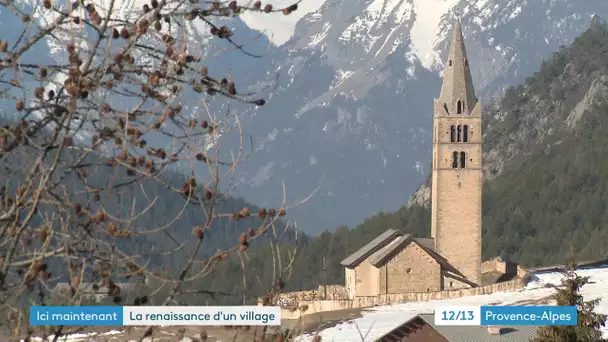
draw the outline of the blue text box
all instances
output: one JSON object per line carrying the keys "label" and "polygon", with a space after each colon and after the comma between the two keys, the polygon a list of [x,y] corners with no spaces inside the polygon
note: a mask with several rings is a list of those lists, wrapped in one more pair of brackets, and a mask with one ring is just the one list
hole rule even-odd
{"label": "blue text box", "polygon": [[30,325],[35,326],[66,325],[67,326],[119,326],[123,325],[123,308],[119,306],[32,306],[30,309]]}
{"label": "blue text box", "polygon": [[522,326],[526,325],[535,326],[558,326],[577,325],[578,321],[578,313],[575,306],[481,306],[481,325],[486,326]]}

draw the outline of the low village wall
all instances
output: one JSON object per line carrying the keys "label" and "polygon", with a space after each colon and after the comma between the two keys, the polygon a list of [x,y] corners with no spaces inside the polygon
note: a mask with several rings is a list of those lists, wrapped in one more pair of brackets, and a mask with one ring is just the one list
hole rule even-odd
{"label": "low village wall", "polygon": [[327,285],[326,288],[323,286],[319,286],[319,288],[314,290],[308,290],[289,292],[280,294],[277,300],[277,305],[282,306],[293,306],[303,302],[312,302],[322,300],[340,300],[348,298],[348,292],[345,286],[339,285]]}
{"label": "low village wall", "polygon": [[[562,270],[565,265],[557,265],[530,269],[526,269],[519,265],[506,263],[498,257],[482,263],[482,273],[496,271],[502,273],[512,274],[514,278],[510,280],[479,287],[431,292],[415,292],[392,294],[383,294],[375,296],[358,296],[353,299],[348,299],[348,292],[345,286],[335,285],[319,286],[319,289],[285,293],[281,294],[276,304],[281,306],[281,318],[288,320],[298,319],[305,316],[323,312],[346,310],[417,301],[442,300],[501,292],[517,291],[525,286],[529,280],[532,273]],[[608,259],[576,263],[578,267],[589,267],[608,266]]]}
{"label": "low village wall", "polygon": [[323,312],[345,310],[416,301],[440,300],[487,294],[498,292],[514,291],[523,288],[529,279],[529,271],[518,265],[504,262],[501,258],[497,257],[482,263],[482,273],[496,271],[500,273],[508,273],[514,276],[513,280],[472,288],[459,289],[428,292],[414,292],[391,294],[383,294],[375,296],[358,296],[353,299],[348,299],[348,292],[345,286],[335,285],[319,286],[318,289],[285,293],[280,295],[276,304],[282,307],[281,314],[283,319],[297,319],[303,316]]}
{"label": "low village wall", "polygon": [[[457,298],[469,296],[489,294],[497,292],[503,292],[514,291],[523,288],[527,282],[527,277],[518,278],[508,281],[479,287],[455,290],[448,290],[432,292],[416,292],[392,294],[384,294],[376,296],[355,297],[354,299],[300,300],[296,303],[282,304],[281,315],[281,319],[298,319],[303,316],[322,312],[354,309],[416,301],[440,300]],[[340,285],[332,285],[337,287]]]}

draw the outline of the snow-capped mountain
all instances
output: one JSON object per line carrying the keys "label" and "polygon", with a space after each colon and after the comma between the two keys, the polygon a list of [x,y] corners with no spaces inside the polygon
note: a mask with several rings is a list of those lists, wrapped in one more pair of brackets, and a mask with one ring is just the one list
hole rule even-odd
{"label": "snow-capped mountain", "polygon": [[[229,71],[242,90],[248,85],[258,89],[266,85],[277,85],[266,89],[268,102],[262,107],[232,104],[230,110],[242,115],[244,134],[251,135],[254,142],[254,155],[241,164],[237,178],[237,193],[260,206],[275,205],[282,195],[281,181],[286,185],[288,203],[300,200],[319,188],[310,201],[290,211],[290,218],[298,221],[298,227],[307,232],[315,233],[344,224],[352,225],[381,210],[393,210],[406,203],[412,193],[428,174],[430,162],[432,102],[439,92],[441,72],[455,18],[460,14],[477,94],[484,103],[499,95],[504,86],[517,83],[538,69],[541,60],[572,40],[588,27],[592,16],[608,17],[608,3],[604,0],[327,0],[316,12],[308,14],[297,24],[293,38],[278,48],[236,18],[229,23],[235,30],[234,39],[247,45],[246,49],[265,54],[263,58],[253,58],[234,49],[209,60],[210,72],[223,73]],[[206,26],[191,27],[188,44],[194,49],[208,50],[213,46],[212,54],[222,47],[210,41]],[[31,54],[30,58],[53,58],[61,55],[50,40],[46,51],[42,48]],[[18,20],[4,9],[0,9],[0,26],[8,33]],[[125,0],[119,9],[127,16],[132,8],[143,4]],[[20,0],[16,2],[35,8],[34,0]],[[192,98],[185,108],[195,108],[197,99]],[[21,32],[17,30],[14,35],[15,41]]]}
{"label": "snow-capped mountain", "polygon": [[279,69],[278,85],[267,105],[252,112],[245,124],[258,143],[255,157],[243,165],[243,195],[261,205],[281,194],[279,181],[285,181],[290,199],[295,201],[320,187],[313,200],[291,211],[291,217],[299,220],[299,227],[309,232],[317,232],[344,224],[352,225],[380,210],[394,210],[405,204],[415,188],[427,178],[430,161],[432,102],[439,92],[441,74],[455,17],[460,14],[477,94],[485,103],[498,96],[505,86],[518,83],[538,69],[541,60],[571,41],[589,26],[592,16],[608,17],[608,2],[599,0],[328,0],[319,10],[304,17],[298,24],[293,38],[267,57],[260,68],[269,80],[275,78]]}

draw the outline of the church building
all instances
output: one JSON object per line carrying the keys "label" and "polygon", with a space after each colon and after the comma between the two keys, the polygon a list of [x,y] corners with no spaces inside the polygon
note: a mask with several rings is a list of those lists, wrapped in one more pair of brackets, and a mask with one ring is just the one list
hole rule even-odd
{"label": "church building", "polygon": [[443,81],[439,97],[434,100],[432,179],[431,197],[432,201],[431,238],[416,238],[393,229],[388,230],[342,261],[341,265],[345,267],[345,280],[349,298],[393,293],[437,291],[479,286],[481,282],[482,169],[481,105],[475,94],[460,23],[457,19],[443,77]]}

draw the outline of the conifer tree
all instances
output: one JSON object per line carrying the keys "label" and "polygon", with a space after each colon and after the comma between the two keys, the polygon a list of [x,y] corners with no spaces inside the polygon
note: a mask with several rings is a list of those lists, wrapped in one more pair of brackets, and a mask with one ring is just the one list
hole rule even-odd
{"label": "conifer tree", "polygon": [[556,287],[556,292],[553,297],[556,301],[558,306],[576,306],[578,313],[578,324],[575,326],[550,326],[538,328],[538,336],[533,342],[588,342],[607,341],[602,336],[601,327],[606,325],[607,315],[595,313],[594,310],[601,300],[600,298],[586,301],[580,292],[581,288],[589,283],[589,277],[583,277],[577,274],[575,270],[575,263],[571,262],[564,272],[565,278],[561,281],[561,285]]}

